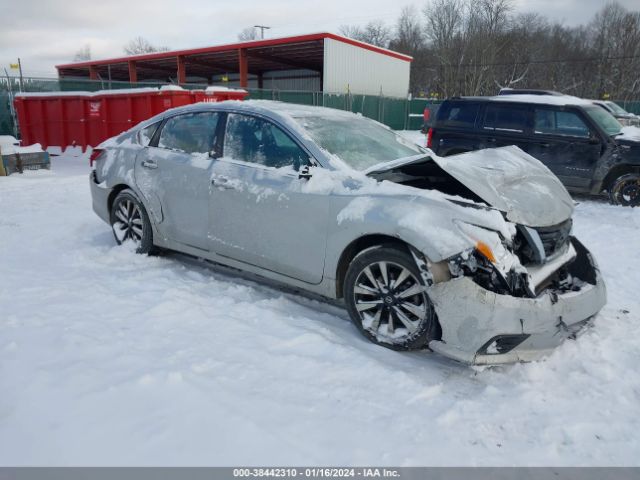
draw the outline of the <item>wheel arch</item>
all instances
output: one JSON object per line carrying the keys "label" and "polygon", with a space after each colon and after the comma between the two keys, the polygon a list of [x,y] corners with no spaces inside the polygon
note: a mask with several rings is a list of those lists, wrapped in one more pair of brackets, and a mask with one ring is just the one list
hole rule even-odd
{"label": "wheel arch", "polygon": [[640,174],[640,165],[626,164],[620,164],[611,168],[607,173],[602,182],[601,191],[607,190],[608,191],[614,181],[621,176],[627,174],[632,173],[636,173]]}
{"label": "wheel arch", "polygon": [[127,189],[133,190],[129,185],[125,184],[118,184],[113,187],[112,188],[110,193],[109,194],[107,201],[108,212],[110,213],[114,202],[119,193]]}
{"label": "wheel arch", "polygon": [[343,298],[344,292],[344,280],[346,276],[347,270],[352,260],[361,252],[371,247],[381,245],[389,245],[396,246],[409,252],[412,246],[407,242],[398,237],[386,234],[367,234],[353,240],[345,247],[340,256],[336,268],[336,274],[335,278],[336,288],[336,298]]}

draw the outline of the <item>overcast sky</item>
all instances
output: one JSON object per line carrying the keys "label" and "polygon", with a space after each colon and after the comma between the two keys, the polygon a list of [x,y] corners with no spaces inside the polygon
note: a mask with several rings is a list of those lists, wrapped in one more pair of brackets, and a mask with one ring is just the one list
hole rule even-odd
{"label": "overcast sky", "polygon": [[[0,32],[0,67],[7,68],[20,56],[25,75],[38,76],[55,76],[55,64],[72,62],[75,52],[87,43],[91,46],[92,58],[97,59],[123,55],[123,47],[131,38],[140,35],[157,45],[165,45],[175,49],[214,45],[237,41],[237,33],[245,27],[260,24],[273,26],[266,36],[271,37],[325,31],[336,32],[342,24],[362,24],[379,18],[393,25],[403,5],[413,3],[390,0],[208,0],[177,1],[173,0],[156,0],[152,2],[131,0],[0,0],[3,22]],[[607,0],[512,0],[517,12],[537,12],[568,25],[584,24],[605,4]],[[619,0],[621,4],[630,9],[640,9],[639,0]],[[413,2],[420,10],[427,1]]]}

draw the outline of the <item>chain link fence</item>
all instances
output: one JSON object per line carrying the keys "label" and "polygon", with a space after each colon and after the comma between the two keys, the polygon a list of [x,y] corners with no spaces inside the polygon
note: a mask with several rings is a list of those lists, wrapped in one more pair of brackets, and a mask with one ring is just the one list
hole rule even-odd
{"label": "chain link fence", "polygon": [[[427,106],[438,105],[443,101],[419,98],[407,98],[387,97],[383,95],[366,95],[347,93],[328,93],[322,92],[255,89],[249,89],[249,99],[266,99],[306,105],[321,106],[354,112],[378,121],[396,130],[417,130],[422,128],[423,120],[422,114]],[[156,88],[167,85],[166,83],[143,82],[133,83],[116,81],[73,79],[51,79],[26,77],[21,87],[18,78],[0,79],[0,135],[13,135],[19,138],[19,131],[12,108],[12,99],[16,92],[54,92],[111,90],[148,87]],[[640,100],[629,102],[617,102],[629,112],[640,114]],[[186,89],[204,89],[209,85],[203,84],[186,84],[181,86]]]}

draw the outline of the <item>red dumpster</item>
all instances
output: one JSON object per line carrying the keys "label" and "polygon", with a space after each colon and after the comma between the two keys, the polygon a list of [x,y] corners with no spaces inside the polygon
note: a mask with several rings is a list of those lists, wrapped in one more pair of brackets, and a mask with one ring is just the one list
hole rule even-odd
{"label": "red dumpster", "polygon": [[127,130],[139,123],[167,109],[186,105],[201,101],[219,101],[229,99],[243,99],[248,93],[243,90],[233,90],[222,87],[222,91],[201,91],[197,93],[174,86],[166,86],[159,89],[145,88],[91,92],[50,92],[17,94],[15,104],[23,144],[40,143],[44,149],[50,146],[79,146],[83,148],[97,145],[108,138]]}
{"label": "red dumpster", "polygon": [[228,100],[244,100],[249,93],[243,89],[236,89],[220,86],[211,86],[206,88],[206,90],[197,90],[191,91],[195,98],[195,102],[218,102]]}

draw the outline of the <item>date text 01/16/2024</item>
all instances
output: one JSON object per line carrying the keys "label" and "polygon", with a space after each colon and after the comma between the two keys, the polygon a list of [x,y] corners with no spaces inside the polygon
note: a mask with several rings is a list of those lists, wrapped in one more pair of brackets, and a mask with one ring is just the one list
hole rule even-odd
{"label": "date text 01/16/2024", "polygon": [[311,468],[238,468],[233,470],[233,476],[236,478],[242,477],[287,478],[294,478],[298,477],[305,478],[399,478],[400,476],[399,470],[383,468],[329,468],[313,467]]}

